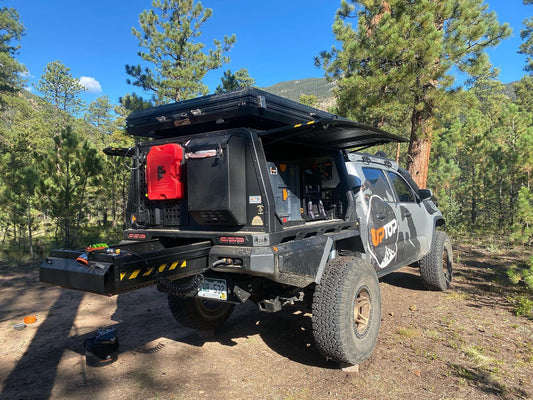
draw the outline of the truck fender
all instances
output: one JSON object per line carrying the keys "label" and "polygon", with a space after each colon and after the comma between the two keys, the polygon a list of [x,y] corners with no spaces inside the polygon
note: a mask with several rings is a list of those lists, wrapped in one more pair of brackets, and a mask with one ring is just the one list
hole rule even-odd
{"label": "truck fender", "polygon": [[[336,257],[337,257],[337,248],[336,244],[341,241],[348,239],[353,239],[359,236],[359,232],[352,230],[346,230],[341,232],[328,234],[326,235],[328,236],[325,244],[320,263],[314,281],[315,283],[319,284],[321,279],[324,272],[325,267],[328,261]],[[355,251],[356,249],[352,249]]]}

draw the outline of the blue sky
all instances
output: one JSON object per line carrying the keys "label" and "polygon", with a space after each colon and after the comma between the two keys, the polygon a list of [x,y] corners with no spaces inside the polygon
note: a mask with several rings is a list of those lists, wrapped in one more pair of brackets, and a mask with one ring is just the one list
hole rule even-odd
{"label": "blue sky", "polygon": [[[71,74],[93,88],[83,95],[84,100],[91,101],[105,94],[115,104],[119,97],[134,91],[147,97],[140,89],[127,84],[124,64],[139,64],[137,40],[131,33],[131,27],[138,27],[138,15],[151,6],[151,0],[93,0],[89,1],[57,0],[0,0],[2,6],[13,7],[19,12],[21,21],[26,28],[26,35],[21,42],[21,48],[18,58],[29,69],[28,85],[32,87],[38,81],[47,63],[58,60],[71,69]],[[229,54],[232,63],[208,74],[204,81],[212,91],[217,87],[224,70],[236,71],[244,66],[260,87],[269,86],[277,82],[323,76],[322,70],[314,66],[313,58],[322,50],[328,49],[335,43],[331,28],[340,0],[271,0],[267,1],[245,0],[203,0],[202,5],[213,9],[213,17],[204,25],[200,40],[208,45],[215,39],[221,39],[226,35],[236,34],[237,42]],[[520,0],[488,0],[489,8],[497,12],[500,22],[509,22],[513,29],[513,36],[489,52],[492,63],[501,69],[500,80],[505,83],[520,79],[524,74],[525,57],[516,53],[521,42],[520,33],[523,20],[533,14],[533,6],[525,7]]]}

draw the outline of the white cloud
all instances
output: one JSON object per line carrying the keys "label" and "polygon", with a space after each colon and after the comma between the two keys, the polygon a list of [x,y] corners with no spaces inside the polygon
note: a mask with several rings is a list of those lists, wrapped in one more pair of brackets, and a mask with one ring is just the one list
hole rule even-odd
{"label": "white cloud", "polygon": [[20,76],[25,79],[28,78],[33,78],[31,79],[35,78],[35,76],[31,74],[29,70],[24,70],[24,71],[20,73]]}
{"label": "white cloud", "polygon": [[85,89],[87,91],[90,93],[101,93],[102,89],[100,83],[95,79],[91,77],[88,77],[82,76],[79,81],[79,82]]}
{"label": "white cloud", "polygon": [[23,88],[25,90],[29,92],[33,92],[34,88],[30,86],[27,86]]}

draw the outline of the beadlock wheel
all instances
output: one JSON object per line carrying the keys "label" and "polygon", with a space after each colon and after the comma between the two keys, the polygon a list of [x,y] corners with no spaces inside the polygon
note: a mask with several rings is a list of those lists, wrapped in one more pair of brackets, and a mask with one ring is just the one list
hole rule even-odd
{"label": "beadlock wheel", "polygon": [[372,305],[371,307],[370,295],[367,288],[361,289],[357,295],[355,304],[354,309],[354,324],[356,332],[358,336],[363,336],[366,332],[369,326],[369,320],[370,320]]}

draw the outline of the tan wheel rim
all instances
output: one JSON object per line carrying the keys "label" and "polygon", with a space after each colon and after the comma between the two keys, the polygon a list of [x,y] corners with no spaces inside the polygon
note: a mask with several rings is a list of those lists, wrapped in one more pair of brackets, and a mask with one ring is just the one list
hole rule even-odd
{"label": "tan wheel rim", "polygon": [[355,328],[356,332],[360,335],[364,334],[369,324],[371,309],[370,295],[367,289],[362,289],[358,292],[354,307],[354,320]]}

